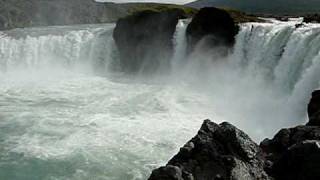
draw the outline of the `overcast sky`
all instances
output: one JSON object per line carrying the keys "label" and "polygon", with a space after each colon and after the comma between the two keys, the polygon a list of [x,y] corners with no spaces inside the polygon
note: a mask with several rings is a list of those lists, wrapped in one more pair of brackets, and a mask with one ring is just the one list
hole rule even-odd
{"label": "overcast sky", "polygon": [[118,3],[129,2],[154,2],[169,3],[179,4],[183,4],[194,1],[196,0],[95,0],[98,1],[114,2]]}

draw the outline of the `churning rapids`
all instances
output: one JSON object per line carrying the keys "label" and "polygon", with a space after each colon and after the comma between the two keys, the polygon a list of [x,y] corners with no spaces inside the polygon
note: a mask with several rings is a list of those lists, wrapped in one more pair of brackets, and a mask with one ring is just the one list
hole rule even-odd
{"label": "churning rapids", "polygon": [[194,135],[199,128],[203,120],[209,118],[217,122],[228,121],[243,129],[254,139],[258,141],[265,137],[269,137],[281,128],[303,123],[306,119],[306,107],[311,91],[319,87],[320,73],[320,25],[309,24],[296,29],[295,22],[251,23],[243,24],[237,37],[235,47],[226,58],[219,58],[218,50],[205,47],[201,42],[192,54],[186,57],[185,23],[181,21],[178,25],[174,40],[175,50],[169,72],[159,72],[155,76],[146,78],[142,75],[131,77],[117,70],[117,51],[112,38],[113,24],[75,26],[67,27],[50,27],[23,29],[0,32],[0,179],[64,180],[69,179],[79,180],[96,179],[102,180],[147,179],[152,169],[162,165],[177,152],[179,147]]}

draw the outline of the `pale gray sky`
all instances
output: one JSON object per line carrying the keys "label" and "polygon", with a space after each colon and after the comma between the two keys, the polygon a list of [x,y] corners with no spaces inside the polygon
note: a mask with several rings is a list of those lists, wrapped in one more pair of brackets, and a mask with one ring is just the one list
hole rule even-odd
{"label": "pale gray sky", "polygon": [[117,3],[130,2],[154,2],[169,3],[179,4],[183,4],[194,1],[195,0],[95,0],[98,1],[115,2]]}

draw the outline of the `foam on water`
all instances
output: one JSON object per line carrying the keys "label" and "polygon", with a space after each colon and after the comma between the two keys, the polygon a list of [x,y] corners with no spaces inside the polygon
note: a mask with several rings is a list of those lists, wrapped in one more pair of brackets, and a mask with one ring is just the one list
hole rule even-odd
{"label": "foam on water", "polygon": [[[48,78],[44,81],[40,78],[31,80],[25,79],[11,79],[1,80],[1,84],[6,84],[0,89],[1,135],[1,152],[0,177],[18,179],[23,179],[27,177],[31,179],[88,179],[94,175],[99,179],[144,179],[155,166],[169,159],[187,139],[193,135],[199,127],[202,119],[210,116],[209,103],[204,95],[188,90],[187,86],[176,87],[169,85],[157,85],[130,83],[119,82],[100,77],[93,77],[86,75],[65,73],[64,75]],[[12,174],[12,172],[19,172],[19,174]]]}

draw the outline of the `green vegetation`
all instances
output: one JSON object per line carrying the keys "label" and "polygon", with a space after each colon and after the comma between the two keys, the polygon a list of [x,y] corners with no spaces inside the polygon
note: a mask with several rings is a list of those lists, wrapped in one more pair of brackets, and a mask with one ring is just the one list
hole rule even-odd
{"label": "green vegetation", "polygon": [[220,8],[226,10],[234,20],[237,23],[255,22],[264,22],[264,20],[259,18],[255,16],[249,15],[245,13],[234,9],[228,8]]}
{"label": "green vegetation", "polygon": [[184,6],[180,5],[168,4],[148,3],[132,3],[130,4],[131,8],[128,9],[129,14],[132,14],[136,12],[148,10],[158,12],[168,11],[173,10],[178,10],[176,9],[183,10],[183,11],[187,16],[191,17],[195,14],[196,14],[198,10],[194,8]]}

